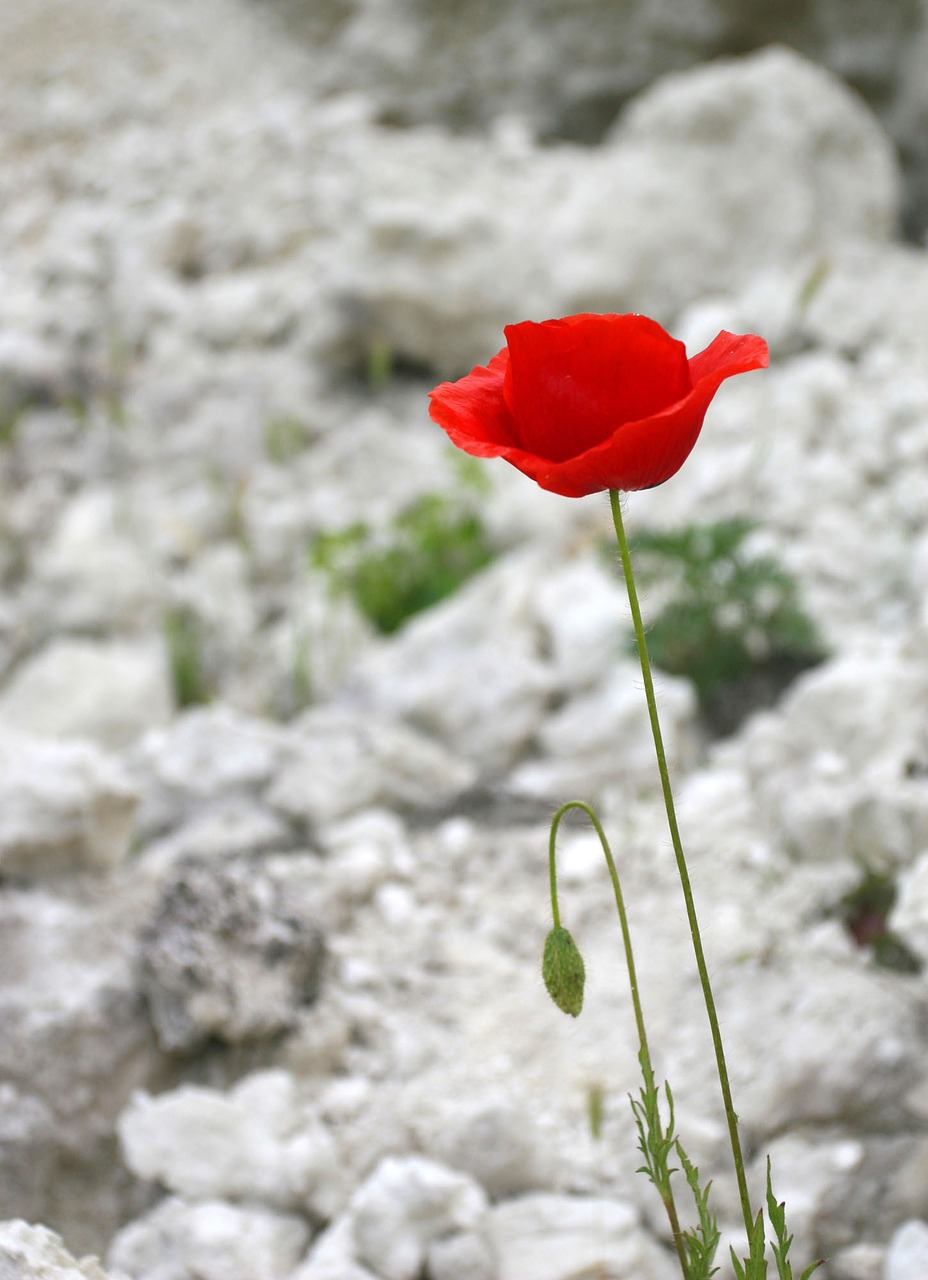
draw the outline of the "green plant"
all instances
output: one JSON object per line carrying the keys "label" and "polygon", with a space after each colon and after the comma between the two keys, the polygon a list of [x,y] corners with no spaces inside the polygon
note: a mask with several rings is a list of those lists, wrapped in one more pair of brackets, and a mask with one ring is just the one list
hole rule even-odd
{"label": "green plant", "polygon": [[392,346],[385,340],[381,338],[375,338],[370,341],[366,355],[366,380],[370,389],[376,391],[388,384],[394,375],[395,369],[395,356]]}
{"label": "green plant", "polygon": [[164,615],[163,626],[168,655],[169,669],[177,707],[182,708],[209,702],[213,695],[212,684],[208,677],[205,659],[205,648],[206,638],[202,621],[192,609],[184,605],[168,607]]}
{"label": "green plant", "polygon": [[888,920],[897,899],[897,884],[890,874],[865,868],[858,883],[825,913],[839,919],[858,947],[870,949],[875,965],[901,973],[916,974],[922,971],[922,960],[888,927]]}
{"label": "green plant", "polygon": [[756,526],[748,519],[735,519],[669,530],[640,530],[637,539],[643,581],[664,601],[649,630],[648,641],[653,662],[671,674],[684,675],[694,682],[701,710],[712,727],[720,732],[731,731],[749,710],[771,702],[800,671],[822,660],[825,652],[814,625],[801,608],[797,582],[771,556],[751,551],[745,542]]}
{"label": "green plant", "polygon": [[290,675],[290,696],[294,713],[304,710],[313,701],[314,685],[311,650],[309,637],[305,631],[300,630],[293,636]]}
{"label": "green plant", "polygon": [[265,452],[269,460],[276,465],[285,465],[306,448],[308,437],[306,426],[300,419],[291,415],[281,415],[269,419],[264,425],[264,442]]}
{"label": "green plant", "polygon": [[313,568],[327,574],[334,589],[350,594],[363,614],[383,633],[393,633],[411,616],[449,596],[466,580],[492,561],[494,554],[480,517],[460,501],[437,494],[425,494],[401,511],[379,537],[366,523],[358,522],[341,531],[316,535],[310,549],[310,562]]}

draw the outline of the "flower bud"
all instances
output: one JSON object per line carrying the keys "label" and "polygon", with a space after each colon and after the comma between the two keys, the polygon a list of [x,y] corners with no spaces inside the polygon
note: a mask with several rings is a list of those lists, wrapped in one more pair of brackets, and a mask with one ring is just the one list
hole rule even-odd
{"label": "flower bud", "polygon": [[561,927],[554,927],[547,936],[543,952],[542,975],[547,991],[560,1009],[574,1017],[578,1016],[582,1008],[585,976],[585,966],[582,956],[577,948],[569,931]]}

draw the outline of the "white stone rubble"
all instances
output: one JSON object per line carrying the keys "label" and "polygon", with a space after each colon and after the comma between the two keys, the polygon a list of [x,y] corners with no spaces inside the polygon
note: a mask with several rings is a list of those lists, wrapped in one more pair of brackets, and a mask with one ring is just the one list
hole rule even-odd
{"label": "white stone rubble", "polygon": [[88,742],[61,742],[30,738],[6,737],[0,740],[0,867],[7,874],[36,877],[55,872],[82,870],[105,872],[119,865],[127,856],[132,839],[139,794],[122,763]]}
{"label": "white stone rubble", "polygon": [[[657,779],[605,501],[558,499],[499,462],[467,480],[425,407],[429,386],[493,355],[507,322],[582,309],[649,311],[698,351],[722,328],[766,335],[772,367],[722,387],[681,476],[627,500],[628,531],[747,516],[758,522],[751,545],[793,573],[828,656],[725,740],[711,741],[689,680],[657,673],[664,732],[757,1198],[769,1150],[799,1264],[828,1253],[833,1280],[925,1280],[928,1182],[928,254],[896,233],[924,229],[926,14],[914,0],[790,4],[536,3],[438,5],[154,0],[39,0],[0,7],[0,1207],[0,1272],[14,1280],[107,1280],[86,1249],[136,1280],[567,1280],[584,1273],[667,1280],[675,1270],[659,1205],[642,1177],[626,1095],[638,1086],[637,1048],[610,888],[597,839],[575,814],[560,829],[560,908],[588,963],[586,1008],[565,1020],[542,991],[538,960],[549,921],[547,822],[575,794],[599,804],[627,896],[655,1065],[672,1083],[681,1135],[712,1187],[726,1240],[738,1238],[740,1211]],[[366,524],[380,545],[407,504],[428,492],[466,500],[481,514],[497,557],[486,571],[387,637],[311,561],[312,538]],[[870,876],[889,891],[881,906],[854,899]],[[206,705],[186,706],[180,659]],[[181,614],[192,623],[184,655],[170,626]]]}

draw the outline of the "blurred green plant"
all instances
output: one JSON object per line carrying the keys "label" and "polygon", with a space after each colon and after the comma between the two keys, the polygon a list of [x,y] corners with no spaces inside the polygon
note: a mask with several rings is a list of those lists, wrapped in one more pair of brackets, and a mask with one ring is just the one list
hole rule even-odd
{"label": "blurred green plant", "polygon": [[897,884],[892,874],[865,867],[857,884],[826,912],[826,916],[839,919],[857,946],[870,951],[876,965],[899,973],[918,974],[923,970],[922,961],[908,945],[889,928],[888,920],[897,899]]}
{"label": "blurred green plant", "polygon": [[177,708],[182,708],[209,703],[214,692],[209,678],[205,659],[206,635],[203,623],[193,609],[185,605],[173,605],[166,610],[163,619],[163,628],[168,654],[169,670]]}
{"label": "blurred green plant", "polygon": [[702,714],[716,733],[731,732],[749,711],[771,703],[801,671],[821,661],[826,653],[813,623],[800,606],[798,583],[769,555],[753,552],[745,542],[757,526],[748,519],[735,519],[668,530],[640,530],[636,540],[641,580],[663,602],[647,634],[652,661],[668,673],[689,677],[694,683]]}
{"label": "blurred green plant", "polygon": [[291,714],[298,714],[312,703],[315,691],[310,640],[308,634],[300,629],[293,637],[292,644],[289,691],[291,705],[289,709]]}
{"label": "blurred green plant", "polygon": [[833,264],[826,255],[816,260],[801,284],[798,296],[798,307],[801,312],[808,308],[833,271]]}
{"label": "blurred green plant", "polygon": [[399,512],[384,532],[378,534],[362,521],[336,532],[319,534],[314,538],[309,553],[311,567],[326,574],[334,590],[348,593],[365,616],[385,635],[394,632],[411,616],[441,601],[492,561],[495,554],[478,513],[462,499],[429,492]]}
{"label": "blurred green plant", "polygon": [[375,391],[387,385],[393,377],[395,372],[395,356],[392,346],[383,338],[373,338],[368,345],[366,357],[366,381],[369,388]]}
{"label": "blurred green plant", "polygon": [[280,415],[269,419],[264,426],[264,445],[266,455],[271,462],[277,465],[284,465],[293,460],[308,445],[308,433],[305,424],[298,418],[292,415]]}

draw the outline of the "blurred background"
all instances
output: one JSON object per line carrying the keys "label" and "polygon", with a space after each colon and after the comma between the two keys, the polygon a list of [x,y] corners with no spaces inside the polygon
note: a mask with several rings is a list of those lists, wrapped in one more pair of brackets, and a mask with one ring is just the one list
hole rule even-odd
{"label": "blurred background", "polygon": [[0,1243],[23,1277],[65,1275],[70,1263],[44,1229],[139,1280],[563,1280],[580,1275],[666,1280],[674,1266],[637,1163],[626,1095],[636,1085],[636,1049],[598,850],[580,824],[563,832],[565,899],[591,974],[587,1011],[569,1028],[544,995],[537,969],[547,921],[546,819],[571,794],[597,802],[621,849],[660,1071],[672,1079],[683,1134],[714,1187],[723,1228],[736,1239],[738,1211],[651,757],[648,728],[604,501],[545,494],[508,466],[459,457],[427,416],[427,390],[494,355],[506,323],[588,310],[649,313],[698,351],[723,328],[767,337],[772,369],[726,383],[681,474],[627,502],[669,743],[756,1185],[771,1149],[803,1258],[828,1253],[832,1280],[919,1280],[928,1270],[928,403],[928,10],[922,0],[574,0],[2,0],[0,24],[0,1209]]}

